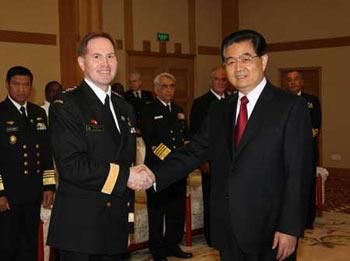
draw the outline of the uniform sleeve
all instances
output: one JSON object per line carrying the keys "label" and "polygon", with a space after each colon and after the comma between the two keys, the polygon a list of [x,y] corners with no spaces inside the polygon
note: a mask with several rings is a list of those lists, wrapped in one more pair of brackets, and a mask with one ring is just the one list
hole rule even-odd
{"label": "uniform sleeve", "polygon": [[[42,156],[43,160],[43,181],[44,191],[55,191],[56,187],[56,179],[54,166],[53,161],[53,157],[50,142],[48,130],[46,130],[43,135],[43,139],[41,145],[42,146],[43,146],[42,150],[43,154]],[[48,125],[46,113],[42,112],[42,118],[44,119],[44,123],[47,127]]]}
{"label": "uniform sleeve", "polygon": [[106,194],[112,194],[120,197],[125,191],[129,175],[129,166],[112,162],[108,163],[102,161],[96,161],[90,158],[88,154],[89,152],[88,148],[89,144],[85,136],[84,125],[79,117],[78,110],[73,101],[68,100],[56,100],[54,104],[50,107],[50,123],[51,141],[57,166],[59,172],[60,180],[88,190],[99,191]]}
{"label": "uniform sleeve", "polygon": [[306,218],[308,196],[309,198],[312,170],[312,130],[310,116],[305,99],[298,98],[291,110],[285,129],[283,153],[284,157],[286,179],[283,202],[281,208],[281,213],[277,230],[281,232],[295,236],[302,236]]}

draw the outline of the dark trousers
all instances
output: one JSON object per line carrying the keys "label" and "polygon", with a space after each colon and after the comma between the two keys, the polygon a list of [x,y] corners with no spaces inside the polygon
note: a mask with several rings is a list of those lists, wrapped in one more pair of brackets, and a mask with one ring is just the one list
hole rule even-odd
{"label": "dark trousers", "polygon": [[211,178],[210,173],[203,173],[203,171],[201,177],[202,181],[202,185],[203,203],[203,210],[204,230],[204,234],[206,241],[208,245],[211,245],[210,232],[210,209],[209,205],[210,199],[210,182]]}
{"label": "dark trousers", "polygon": [[[220,260],[223,261],[274,261],[276,260],[277,250],[272,250],[270,246],[257,253],[256,252],[250,253],[246,253],[242,251],[238,245],[233,233],[232,232],[231,235],[227,235],[226,245],[220,251]],[[296,259],[296,250],[292,255],[288,257],[285,261],[295,261]]]}
{"label": "dark trousers", "polygon": [[309,206],[307,212],[306,224],[306,228],[313,228],[314,221],[316,216],[316,165],[314,165],[313,168],[312,178],[310,190],[309,201]]}
{"label": "dark trousers", "polygon": [[60,257],[59,261],[124,261],[123,255],[91,255],[82,253],[67,251],[60,250],[59,253]]}
{"label": "dark trousers", "polygon": [[[150,251],[153,256],[166,256],[168,251],[176,246],[181,242],[184,232],[186,197],[186,179],[185,179],[173,184],[164,190],[158,193],[154,193],[153,191],[147,191],[147,204],[148,214],[149,236],[149,245]],[[165,231],[163,234],[164,228],[164,219],[165,221]]]}
{"label": "dark trousers", "polygon": [[0,229],[1,233],[0,240],[0,261],[37,261],[38,239],[38,233],[40,217],[40,202],[37,203],[15,204],[10,205],[10,210],[0,213]]}

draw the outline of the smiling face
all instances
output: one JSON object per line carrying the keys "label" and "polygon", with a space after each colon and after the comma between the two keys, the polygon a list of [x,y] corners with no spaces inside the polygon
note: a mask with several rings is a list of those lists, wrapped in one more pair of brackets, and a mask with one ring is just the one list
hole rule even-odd
{"label": "smiling face", "polygon": [[24,105],[28,98],[29,98],[32,86],[31,81],[29,76],[23,75],[15,75],[8,81],[7,86],[8,92],[10,97],[20,105]]}
{"label": "smiling face", "polygon": [[109,39],[101,37],[90,39],[87,45],[85,54],[78,57],[78,62],[80,67],[84,73],[85,78],[86,78],[105,91],[107,91],[109,85],[114,78],[116,74],[117,68],[117,61],[114,48],[112,44]]}
{"label": "smiling face", "polygon": [[247,95],[251,91],[263,80],[264,76],[264,72],[267,64],[268,58],[267,54],[260,56],[262,57],[257,56],[251,41],[247,40],[248,41],[236,42],[227,47],[224,52],[225,66],[226,71],[228,79],[233,86],[244,94]]}

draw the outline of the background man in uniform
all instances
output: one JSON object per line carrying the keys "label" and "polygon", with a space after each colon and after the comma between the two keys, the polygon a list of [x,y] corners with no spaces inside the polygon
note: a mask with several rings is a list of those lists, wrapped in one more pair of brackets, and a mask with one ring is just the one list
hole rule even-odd
{"label": "background man in uniform", "polygon": [[33,76],[29,69],[21,66],[14,66],[7,73],[6,81],[8,92],[7,98],[0,103],[0,210],[0,261],[37,261],[38,237],[41,203],[45,208],[50,207],[53,201],[53,195],[55,188],[55,177],[47,130],[47,118],[44,110],[38,106],[28,101],[32,88]]}
{"label": "background man in uniform", "polygon": [[[141,132],[146,145],[146,164],[153,167],[158,165],[171,152],[184,145],[187,135],[187,126],[184,112],[179,106],[172,102],[175,92],[175,86],[176,80],[174,76],[168,73],[161,73],[154,78],[154,90],[157,97],[150,103],[145,105],[141,114]],[[182,251],[178,245],[180,243],[183,236],[185,216],[186,184],[186,178],[183,178],[159,193],[155,193],[151,189],[147,191],[147,199],[149,231],[149,243],[150,251],[155,261],[166,260],[166,256],[174,256],[182,258],[190,258],[193,254]],[[165,217],[165,232],[163,236],[163,227]]]}
{"label": "background man in uniform", "polygon": [[321,112],[321,108],[319,100],[317,97],[306,93],[302,91],[303,86],[304,82],[302,75],[299,71],[291,71],[287,73],[287,86],[289,91],[304,98],[306,100],[310,114],[312,126],[313,140],[313,153],[314,157],[313,162],[312,176],[311,191],[310,196],[308,213],[306,223],[306,228],[312,229],[316,214],[316,177],[316,170],[318,163],[319,159],[318,146],[318,138],[321,126],[321,119],[322,117]]}
{"label": "background man in uniform", "polygon": [[296,260],[295,251],[298,237],[303,234],[311,179],[312,157],[312,141],[310,117],[305,100],[274,86],[265,79],[264,72],[267,65],[266,42],[262,35],[252,30],[241,30],[233,33],[226,37],[222,44],[222,56],[229,81],[237,88],[238,93],[223,101],[212,104],[205,122],[189,144],[172,153],[159,167],[153,169],[156,176],[156,188],[159,192],[175,181],[183,178],[191,171],[209,158],[211,165],[211,244],[220,251],[221,261],[284,260]]}
{"label": "background man in uniform", "polygon": [[86,35],[81,41],[78,51],[78,62],[81,69],[84,73],[84,79],[78,87],[62,94],[61,99],[57,99],[50,108],[50,130],[52,135],[51,139],[57,168],[60,174],[56,200],[53,208],[48,237],[48,244],[60,250],[60,261],[115,261],[123,260],[122,255],[127,250],[128,237],[133,221],[134,195],[128,187],[135,189],[146,189],[152,184],[152,180],[144,173],[129,172],[129,167],[133,164],[135,156],[135,120],[132,107],[120,97],[111,93],[110,83],[116,75],[117,67],[117,60],[115,54],[115,44],[111,36],[102,32],[94,32]]}
{"label": "background man in uniform", "polygon": [[59,82],[55,81],[51,81],[47,83],[45,87],[45,97],[46,99],[41,107],[45,110],[47,116],[48,116],[49,108],[50,104],[59,97],[59,96],[63,90],[63,88],[61,84]]}
{"label": "background man in uniform", "polygon": [[137,72],[135,72],[129,75],[129,90],[124,93],[124,96],[127,101],[133,106],[136,113],[137,121],[137,128],[140,128],[140,113],[143,106],[145,104],[153,100],[153,95],[150,91],[142,90],[142,80],[141,75]]}
{"label": "background man in uniform", "polygon": [[[190,136],[192,137],[200,128],[208,112],[211,103],[225,98],[225,92],[227,88],[228,84],[226,75],[226,71],[221,67],[215,69],[211,72],[210,79],[210,87],[209,91],[205,94],[195,99],[192,106],[190,117]],[[204,234],[208,245],[211,245],[210,236],[209,208],[210,194],[210,170],[209,161],[207,161],[201,166],[202,182],[203,202],[204,214],[203,212],[204,222]]]}

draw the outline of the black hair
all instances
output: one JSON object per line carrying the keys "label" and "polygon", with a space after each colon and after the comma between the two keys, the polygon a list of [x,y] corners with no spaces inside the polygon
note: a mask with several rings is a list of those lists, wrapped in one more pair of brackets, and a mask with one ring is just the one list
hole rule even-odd
{"label": "black hair", "polygon": [[30,79],[30,83],[32,86],[33,80],[33,75],[29,69],[25,67],[21,66],[15,66],[11,68],[10,68],[7,73],[6,78],[7,83],[10,83],[11,78],[18,75],[21,76],[28,76]]}

